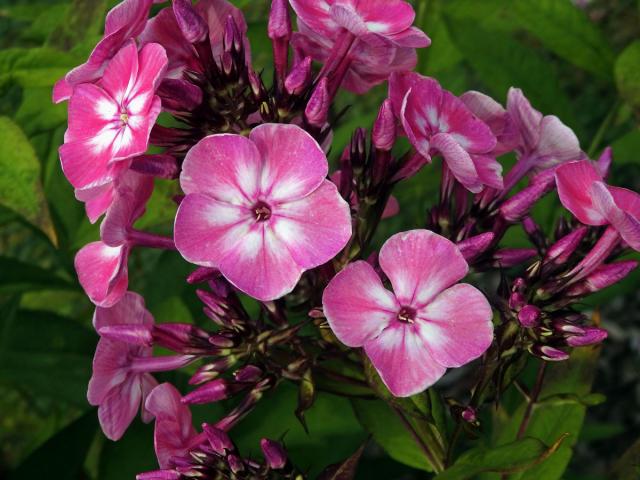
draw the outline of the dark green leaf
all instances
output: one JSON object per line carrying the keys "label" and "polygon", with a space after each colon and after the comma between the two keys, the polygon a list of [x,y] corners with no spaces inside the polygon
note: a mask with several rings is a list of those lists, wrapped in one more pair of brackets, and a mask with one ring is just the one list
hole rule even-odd
{"label": "dark green leaf", "polygon": [[328,467],[321,473],[317,480],[351,480],[355,477],[360,459],[364,451],[366,444],[365,443],[352,455],[341,463],[335,464]]}
{"label": "dark green leaf", "polygon": [[631,446],[629,448],[616,463],[614,467],[615,478],[622,480],[637,480],[640,476],[640,438]]}
{"label": "dark green leaf", "polygon": [[615,76],[616,84],[621,96],[634,108],[640,108],[640,39],[629,45],[618,57],[615,64]]}
{"label": "dark green leaf", "polygon": [[28,264],[16,259],[0,256],[0,292],[22,292],[40,290],[70,290],[78,288],[74,283],[62,278],[53,271],[41,268],[37,266]]}

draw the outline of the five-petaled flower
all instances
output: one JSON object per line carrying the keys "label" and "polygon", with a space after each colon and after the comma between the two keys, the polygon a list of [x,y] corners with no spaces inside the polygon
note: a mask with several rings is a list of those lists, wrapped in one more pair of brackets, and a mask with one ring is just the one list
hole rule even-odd
{"label": "five-petaled flower", "polygon": [[357,261],[349,265],[330,282],[323,295],[323,308],[330,326],[340,341],[351,347],[362,347],[389,389],[395,396],[410,396],[423,390],[437,381],[448,368],[461,366],[480,356],[489,346],[493,340],[492,311],[487,300],[479,290],[468,284],[455,284],[468,273],[468,265],[455,245],[447,239],[427,230],[414,230],[393,235],[383,246],[379,256],[380,267],[390,281],[393,291],[387,290],[371,265],[363,261]]}
{"label": "five-petaled flower", "polygon": [[174,233],[176,246],[185,259],[197,265],[217,268],[235,287],[260,300],[274,300],[292,291],[304,271],[326,263],[342,250],[351,236],[351,219],[348,205],[340,196],[334,184],[327,180],[328,162],[318,143],[306,132],[294,125],[264,124],[254,129],[248,138],[239,135],[223,134],[206,137],[193,147],[186,156],[180,180],[185,195],[177,214]]}
{"label": "five-petaled flower", "polygon": [[460,99],[442,88],[436,80],[413,73],[393,73],[389,80],[389,95],[395,113],[400,120],[407,136],[414,147],[424,160],[422,164],[430,162],[433,155],[440,154],[454,177],[467,189],[475,193],[482,191],[485,186],[501,189],[503,185],[501,173],[502,167],[491,154],[497,145],[497,141],[490,128],[473,114]]}
{"label": "five-petaled flower", "polygon": [[135,42],[130,41],[109,62],[99,83],[89,83],[77,85],[69,101],[69,126],[65,136],[65,142],[60,148],[60,157],[64,173],[71,184],[77,189],[87,189],[107,184],[116,177],[120,167],[118,163],[144,153],[147,149],[150,132],[161,110],[161,99],[154,93],[167,67],[167,58],[164,48],[157,44],[147,44],[139,53]]}
{"label": "five-petaled flower", "polygon": [[560,199],[563,205],[581,222],[587,225],[610,225],[631,248],[640,251],[640,194],[624,188],[606,185],[600,173],[594,164],[586,160],[563,164],[556,171],[556,182]]}

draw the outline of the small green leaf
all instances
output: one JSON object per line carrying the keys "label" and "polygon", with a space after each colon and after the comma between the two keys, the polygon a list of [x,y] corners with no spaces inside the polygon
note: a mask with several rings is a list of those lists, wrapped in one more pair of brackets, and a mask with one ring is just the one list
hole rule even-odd
{"label": "small green leaf", "polygon": [[342,462],[327,467],[320,475],[317,480],[351,480],[355,478],[357,468],[366,445],[365,443],[352,455]]}
{"label": "small green leaf", "polygon": [[14,211],[44,232],[55,246],[57,240],[56,234],[51,220],[47,203],[44,196],[40,176],[40,164],[33,148],[19,126],[7,117],[0,117],[0,143],[3,149],[3,153],[0,157],[0,204]]}
{"label": "small green leaf", "polygon": [[298,403],[295,414],[307,432],[308,428],[305,419],[305,412],[309,410],[312,407],[316,397],[316,390],[314,381],[312,374],[311,369],[307,369],[303,375],[299,388],[298,397]]}
{"label": "small green leaf", "polygon": [[558,449],[566,436],[561,436],[551,446],[547,446],[539,440],[532,438],[524,438],[511,443],[491,448],[479,447],[468,451],[459,457],[455,464],[440,474],[436,476],[434,480],[463,480],[475,478],[482,473],[512,473],[526,470],[546,459]]}
{"label": "small green leaf", "polygon": [[615,64],[615,76],[616,84],[621,96],[634,108],[640,108],[640,40],[637,40],[628,46],[618,57]]}

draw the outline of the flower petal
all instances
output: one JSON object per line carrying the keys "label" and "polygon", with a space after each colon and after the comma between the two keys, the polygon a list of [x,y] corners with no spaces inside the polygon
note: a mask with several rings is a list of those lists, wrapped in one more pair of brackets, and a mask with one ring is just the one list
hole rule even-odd
{"label": "flower petal", "polygon": [[325,315],[332,330],[339,340],[346,345],[352,347],[359,347],[378,336],[396,317],[400,309],[394,295],[383,286],[381,280],[371,265],[364,261],[357,261],[350,264],[332,279],[323,294],[323,307]]}
{"label": "flower petal", "polygon": [[473,115],[463,102],[448,91],[443,91],[441,104],[438,121],[438,131],[450,134],[463,149],[470,153],[487,153],[494,149],[497,142],[490,128],[482,121]]}
{"label": "flower petal", "polygon": [[290,3],[296,14],[299,20],[303,22],[313,30],[318,32],[319,34],[330,35],[337,33],[338,27],[334,22],[330,15],[330,7],[332,2],[325,0],[307,1],[309,0],[290,0]]}
{"label": "flower petal", "polygon": [[640,251],[640,220],[623,210],[626,206],[619,200],[625,200],[626,194],[621,195],[619,190],[616,193],[617,199],[615,199],[611,192],[603,182],[599,181],[593,183],[590,191],[593,201],[594,206],[609,222],[616,230],[623,239],[636,251]]}
{"label": "flower petal", "polygon": [[109,307],[118,302],[126,292],[128,284],[127,262],[128,258],[128,247],[110,247],[101,242],[93,242],[82,248],[77,254],[74,262],[79,281],[91,301],[98,306]]}
{"label": "flower petal", "polygon": [[138,75],[138,68],[139,68],[137,47],[134,41],[130,39],[109,62],[101,79],[100,83],[102,87],[121,107],[133,91]]}
{"label": "flower petal", "polygon": [[181,187],[185,194],[202,193],[221,201],[237,205],[243,205],[251,207],[257,199],[259,188],[259,181],[262,170],[262,163],[261,155],[256,146],[252,141],[240,135],[225,134],[207,136],[189,150],[185,158],[180,179]]}
{"label": "flower petal", "polygon": [[439,152],[443,157],[447,165],[451,172],[455,177],[465,188],[474,193],[478,193],[482,191],[483,185],[480,180],[478,172],[474,163],[470,155],[457,141],[452,135],[443,133],[435,134],[431,139],[431,148]]}
{"label": "flower petal", "polygon": [[255,223],[251,213],[247,208],[219,201],[202,194],[194,193],[188,195],[182,200],[175,219],[174,238],[177,249],[186,260],[197,265],[212,267],[217,267],[222,260],[227,254],[235,249],[237,244],[245,241],[245,237],[249,232],[251,225]]}
{"label": "flower petal", "polygon": [[325,180],[319,188],[308,196],[293,202],[283,203],[274,208],[271,222],[276,236],[286,245],[291,255],[299,265],[307,269],[315,267],[329,261],[343,249],[351,236],[352,230],[351,218],[349,205],[343,200],[334,184]]}
{"label": "flower petal", "polygon": [[249,137],[255,144],[264,162],[260,185],[260,193],[266,201],[276,202],[297,200],[311,193],[321,185],[328,173],[328,163],[325,154],[314,138],[298,126],[281,124],[263,124],[253,129]]}
{"label": "flower petal", "polygon": [[106,338],[101,338],[97,345],[93,360],[93,367],[92,376],[89,382],[87,394],[88,402],[92,405],[100,405],[109,393],[120,385],[127,379],[130,354],[138,349],[138,347],[133,347],[123,342],[114,341]]}
{"label": "flower petal", "polygon": [[528,100],[524,95],[522,90],[511,87],[508,93],[507,104],[507,110],[523,141],[525,149],[531,151],[538,145],[540,137],[540,127],[543,117],[541,113],[533,108]]}
{"label": "flower petal", "polygon": [[422,338],[434,359],[440,364],[446,367],[459,367],[482,355],[490,345],[493,340],[492,310],[485,296],[473,286],[466,284],[457,284],[443,291],[430,303],[418,311],[416,323]]}
{"label": "flower petal", "polygon": [[580,161],[565,164],[557,168],[555,175],[559,198],[564,207],[568,209],[578,220],[587,225],[603,225],[608,222],[601,212],[596,209],[591,198],[591,188],[594,182],[601,181],[601,178],[594,166],[588,161]]}
{"label": "flower petal", "polygon": [[535,152],[542,158],[535,164],[538,169],[549,168],[562,163],[573,160],[579,160],[582,155],[578,138],[572,130],[561,122],[559,118],[555,116],[545,116],[542,120],[541,124],[540,139]]}
{"label": "flower petal", "polygon": [[[407,2],[403,0],[335,0],[333,6],[339,6],[352,11],[365,22],[366,27],[368,31],[384,35],[398,33],[409,29],[413,23],[415,18],[415,13],[412,6]],[[332,15],[335,7],[331,7]]]}
{"label": "flower petal", "polygon": [[137,414],[142,395],[140,384],[135,374],[130,374],[126,381],[119,387],[114,389],[104,398],[99,407],[98,412],[99,422],[106,437],[115,441],[120,439]]}
{"label": "flower petal", "polygon": [[435,361],[429,352],[427,347],[413,324],[395,322],[388,327],[376,338],[367,342],[364,346],[365,351],[384,382],[393,395],[400,397],[407,397],[421,392],[439,380],[447,369]]}
{"label": "flower petal", "polygon": [[379,260],[381,268],[390,280],[399,303],[403,306],[409,306],[416,308],[427,304],[439,293],[464,277],[468,271],[468,266],[457,247],[450,241],[428,230],[414,230],[395,234],[387,240],[380,250]]}
{"label": "flower petal", "polygon": [[153,317],[150,312],[146,309],[144,298],[140,295],[134,292],[127,292],[118,303],[110,307],[96,307],[93,319],[93,326],[97,332],[103,327],[115,325],[128,324],[153,325],[154,321]]}

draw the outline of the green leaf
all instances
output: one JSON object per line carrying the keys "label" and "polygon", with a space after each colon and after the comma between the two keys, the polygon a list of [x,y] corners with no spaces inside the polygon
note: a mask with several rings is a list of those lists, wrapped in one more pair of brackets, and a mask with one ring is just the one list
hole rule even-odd
{"label": "green leaf", "polygon": [[60,277],[53,271],[41,268],[37,266],[29,264],[13,258],[0,256],[0,293],[13,293],[40,290],[73,290],[78,288],[76,284],[72,283],[67,280]]}
{"label": "green leaf", "polygon": [[625,49],[618,57],[616,61],[614,70],[616,83],[620,95],[634,108],[640,108],[640,40],[636,40]]}
{"label": "green leaf", "polygon": [[517,0],[512,3],[513,11],[521,26],[538,39],[545,46],[559,56],[573,64],[604,79],[611,79],[614,56],[613,52],[605,36],[589,19],[583,10],[579,9],[568,0]]}
{"label": "green leaf", "polygon": [[571,127],[576,128],[577,122],[567,95],[560,86],[558,76],[552,64],[532,49],[507,34],[478,27],[476,22],[457,20],[446,16],[451,35],[458,48],[464,55],[467,62],[492,95],[502,101],[506,100],[506,93],[511,86],[521,88],[534,106],[546,114],[555,114]]}
{"label": "green leaf", "polygon": [[153,447],[153,424],[143,424],[138,416],[118,442],[106,442],[100,455],[97,478],[101,480],[115,480],[134,479],[138,473],[159,469]]}
{"label": "green leaf", "polygon": [[63,52],[56,49],[47,47],[31,48],[19,48],[15,47],[0,51],[0,87],[13,82],[23,87],[50,87],[81,60],[78,56]]}
{"label": "green leaf", "polygon": [[513,473],[528,469],[544,460],[555,452],[563,442],[564,435],[549,447],[536,438],[524,438],[511,443],[491,448],[479,447],[468,451],[459,457],[453,466],[436,476],[434,480],[462,480],[471,479],[482,473]]}
{"label": "green leaf", "polygon": [[9,474],[8,480],[18,480],[42,478],[54,478],[58,480],[74,480],[82,477],[82,470],[84,462],[98,427],[96,414],[95,410],[90,410],[57,433],[36,450],[14,471]]}
{"label": "green leaf", "polygon": [[615,141],[612,144],[614,163],[614,168],[621,164],[640,163],[640,159],[637,154],[640,150],[640,130],[636,129],[626,134]]}
{"label": "green leaf", "polygon": [[3,153],[0,157],[0,204],[14,211],[44,232],[55,246],[57,240],[56,234],[50,217],[48,206],[43,193],[40,177],[40,164],[32,147],[20,127],[7,117],[0,117],[0,143],[3,149]]}
{"label": "green leaf", "polygon": [[615,478],[622,480],[637,480],[640,476],[640,439],[638,439],[622,456],[614,465],[614,470]]}

